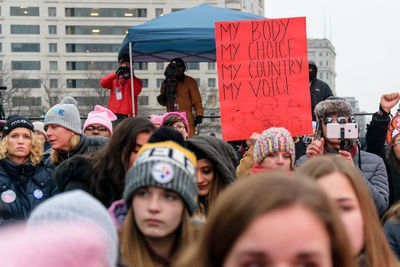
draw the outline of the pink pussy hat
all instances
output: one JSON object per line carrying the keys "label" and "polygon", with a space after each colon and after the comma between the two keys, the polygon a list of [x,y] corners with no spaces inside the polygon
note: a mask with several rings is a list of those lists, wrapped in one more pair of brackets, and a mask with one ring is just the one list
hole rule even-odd
{"label": "pink pussy hat", "polygon": [[186,125],[187,133],[189,136],[189,124],[186,117],[186,112],[169,112],[165,114],[164,114],[162,118],[161,125],[163,125],[164,121],[167,117],[172,115],[176,115],[182,118],[184,121]]}
{"label": "pink pussy hat", "polygon": [[85,131],[88,126],[95,124],[99,124],[107,128],[112,135],[113,129],[111,121],[113,121],[117,119],[116,115],[110,110],[106,108],[99,105],[96,105],[93,111],[88,114],[88,117],[84,124],[83,132],[84,131]]}
{"label": "pink pussy hat", "polygon": [[163,116],[162,115],[158,115],[152,114],[150,115],[150,119],[153,125],[157,124],[161,125],[162,124],[162,120]]}

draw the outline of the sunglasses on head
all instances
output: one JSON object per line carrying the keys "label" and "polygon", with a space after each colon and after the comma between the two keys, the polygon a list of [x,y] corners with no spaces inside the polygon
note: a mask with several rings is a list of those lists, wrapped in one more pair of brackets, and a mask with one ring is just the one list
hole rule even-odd
{"label": "sunglasses on head", "polygon": [[348,122],[348,121],[347,117],[341,116],[340,116],[336,118],[328,116],[324,118],[324,124],[333,123],[335,122],[340,124],[344,124]]}

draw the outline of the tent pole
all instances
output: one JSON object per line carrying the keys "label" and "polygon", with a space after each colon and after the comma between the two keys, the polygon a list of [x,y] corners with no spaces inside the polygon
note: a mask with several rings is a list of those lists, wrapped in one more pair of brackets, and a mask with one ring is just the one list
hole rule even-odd
{"label": "tent pole", "polygon": [[134,83],[133,68],[132,51],[132,44],[133,43],[129,42],[129,51],[130,67],[131,87],[132,105],[132,113],[134,118],[136,116],[135,112],[135,108],[136,104],[134,100]]}

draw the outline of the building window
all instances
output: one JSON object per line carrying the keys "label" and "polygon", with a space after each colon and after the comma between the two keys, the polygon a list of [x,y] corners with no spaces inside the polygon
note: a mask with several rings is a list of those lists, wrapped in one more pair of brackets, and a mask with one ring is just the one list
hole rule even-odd
{"label": "building window", "polygon": [[49,80],[50,82],[50,88],[58,88],[58,79],[51,79]]}
{"label": "building window", "polygon": [[40,52],[40,43],[11,43],[11,51],[14,52]]}
{"label": "building window", "polygon": [[323,61],[319,61],[319,66],[323,66]]}
{"label": "building window", "polygon": [[156,69],[159,70],[164,70],[164,63],[162,62],[157,62],[156,65]]}
{"label": "building window", "polygon": [[65,8],[65,16],[68,17],[124,17],[128,18],[133,17],[147,17],[147,9],[143,8],[127,8],[129,9],[123,8]]}
{"label": "building window", "polygon": [[81,26],[67,25],[65,29],[66,29],[66,34],[71,35],[124,35],[127,33],[129,26]]}
{"label": "building window", "polygon": [[326,75],[326,79],[329,80],[329,72],[327,72]]}
{"label": "building window", "polygon": [[315,56],[315,52],[308,52],[308,56],[309,58],[313,58]]}
{"label": "building window", "polygon": [[148,63],[146,62],[134,62],[133,65],[133,69],[138,70],[147,70],[148,68]]}
{"label": "building window", "polygon": [[56,7],[48,7],[48,16],[51,17],[56,17]]}
{"label": "building window", "polygon": [[41,97],[36,97],[18,96],[14,96],[16,97],[12,97],[12,102],[13,106],[41,106]]}
{"label": "building window", "polygon": [[112,61],[113,62],[101,61],[68,61],[67,60],[66,65],[67,70],[114,70],[118,68],[118,62]]}
{"label": "building window", "polygon": [[49,61],[49,66],[50,70],[55,71],[59,70],[58,69],[58,62],[56,61]]}
{"label": "building window", "polygon": [[12,79],[12,87],[15,88],[41,88],[41,84],[40,79]]}
{"label": "building window", "polygon": [[326,56],[329,56],[329,52],[326,52]]}
{"label": "building window", "polygon": [[11,69],[14,70],[39,70],[41,69],[40,62],[41,61],[11,61]]}
{"label": "building window", "polygon": [[319,78],[322,79],[323,79],[323,73],[321,73],[323,72],[319,73]]}
{"label": "building window", "polygon": [[174,12],[179,11],[184,9],[182,8],[173,8],[172,7],[171,12]]}
{"label": "building window", "polygon": [[163,8],[156,8],[155,11],[155,17],[159,17],[163,15]]}
{"label": "building window", "polygon": [[148,88],[148,79],[141,79],[142,81],[142,88]]}
{"label": "building window", "polygon": [[3,69],[3,61],[0,61],[0,71],[4,70]]}
{"label": "building window", "polygon": [[200,86],[200,78],[195,78],[197,85]]}
{"label": "building window", "polygon": [[216,79],[214,78],[208,78],[208,87],[212,88],[216,88]]}
{"label": "building window", "polygon": [[158,79],[157,78],[156,83],[157,88],[161,88],[162,82],[163,84],[164,79]]}
{"label": "building window", "polygon": [[99,81],[96,79],[67,79],[67,88],[97,88],[99,85]]}
{"label": "building window", "polygon": [[322,56],[322,52],[319,52],[319,56]]}
{"label": "building window", "polygon": [[2,25],[0,23],[0,35],[2,32]]}
{"label": "building window", "polygon": [[0,52],[2,52],[2,43],[0,43]]}
{"label": "building window", "polygon": [[57,34],[57,26],[55,25],[50,25],[48,26],[49,32],[49,34],[53,35]]}
{"label": "building window", "polygon": [[139,95],[138,98],[138,104],[141,105],[149,105],[149,97],[147,96],[143,96]]}
{"label": "building window", "polygon": [[68,44],[67,42],[66,47],[66,51],[69,53],[94,53],[99,52],[114,53],[119,51],[120,45],[121,44]]}
{"label": "building window", "polygon": [[10,15],[13,16],[39,16],[39,7],[28,7],[22,6],[20,7],[10,7]]}
{"label": "building window", "polygon": [[40,26],[38,25],[11,25],[11,34],[40,34]]}
{"label": "building window", "polygon": [[3,79],[0,78],[0,86],[4,86],[3,83]]}
{"label": "building window", "polygon": [[102,102],[103,101],[102,97],[96,96],[85,96],[81,97],[75,97],[76,101],[78,102],[78,106],[82,106],[91,105],[93,106]]}
{"label": "building window", "polygon": [[199,62],[187,62],[185,63],[188,70],[198,70],[200,69],[200,65]]}
{"label": "building window", "polygon": [[215,62],[208,62],[208,70],[215,70],[216,69],[216,65]]}
{"label": "building window", "polygon": [[326,64],[326,66],[329,66],[329,61],[327,59]]}
{"label": "building window", "polygon": [[49,43],[49,52],[55,53],[56,51],[57,53],[57,43]]}

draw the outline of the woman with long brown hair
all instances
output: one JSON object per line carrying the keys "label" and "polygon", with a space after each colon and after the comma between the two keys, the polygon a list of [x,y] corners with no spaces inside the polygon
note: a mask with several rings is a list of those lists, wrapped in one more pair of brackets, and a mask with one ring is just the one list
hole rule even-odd
{"label": "woman with long brown hair", "polygon": [[136,267],[163,266],[170,266],[183,249],[192,243],[197,238],[197,226],[188,217],[196,211],[197,189],[195,176],[196,162],[195,156],[189,151],[172,141],[158,143],[147,144],[142,147],[133,166],[126,175],[126,184],[123,196],[125,204],[129,210],[124,222],[120,234],[121,259],[124,264]]}
{"label": "woman with long brown hair", "polygon": [[231,186],[220,195],[210,212],[205,230],[199,243],[191,248],[180,260],[177,266],[215,267],[220,266],[314,266],[323,267],[327,266],[342,267],[354,266],[349,251],[348,243],[338,214],[333,205],[319,187],[312,182],[296,177],[284,172],[271,171],[256,174],[249,179],[244,179]]}
{"label": "woman with long brown hair", "polygon": [[376,208],[371,198],[365,183],[357,169],[342,157],[337,156],[321,156],[310,160],[303,164],[296,172],[316,181],[320,184],[329,197],[334,201],[338,208],[343,222],[346,228],[352,247],[353,256],[357,259],[359,266],[370,266],[374,267],[383,266],[397,266],[397,261],[389,247],[380,223]]}
{"label": "woman with long brown hair", "polygon": [[112,202],[121,199],[125,184],[125,176],[128,170],[132,165],[140,148],[146,143],[154,130],[154,126],[147,118],[137,117],[127,118],[118,124],[114,131],[112,136],[103,148],[90,155],[78,155],[60,164],[54,171],[54,177],[61,192],[76,189],[81,189],[87,191],[102,202],[106,207],[110,206]]}
{"label": "woman with long brown hair", "polygon": [[231,145],[221,139],[210,136],[195,136],[187,140],[188,146],[189,149],[194,152],[197,158],[197,182],[199,194],[199,205],[195,216],[197,219],[204,220],[207,216],[208,211],[215,201],[217,197],[224,189],[237,180],[235,169],[237,165],[237,156],[236,152]]}

